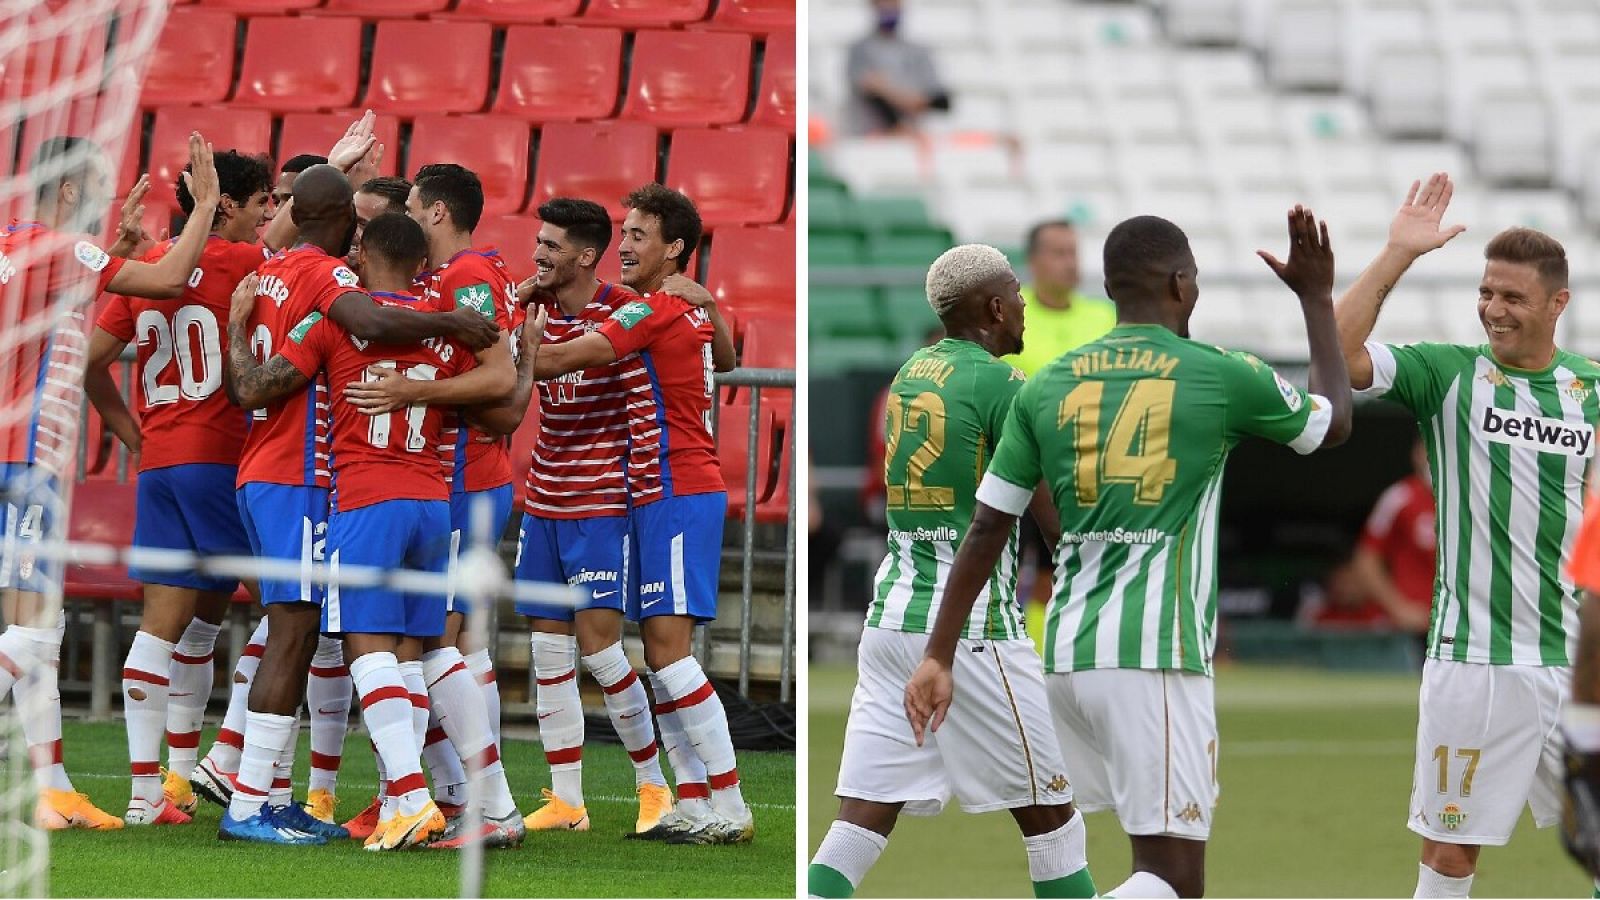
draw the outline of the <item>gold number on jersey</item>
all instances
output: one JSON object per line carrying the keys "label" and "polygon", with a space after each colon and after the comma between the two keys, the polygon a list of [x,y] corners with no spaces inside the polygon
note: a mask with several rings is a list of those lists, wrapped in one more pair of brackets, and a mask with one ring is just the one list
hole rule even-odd
{"label": "gold number on jersey", "polygon": [[[1473,779],[1481,757],[1481,749],[1473,748],[1458,748],[1454,754],[1456,758],[1465,760],[1465,766],[1462,773],[1460,785],[1460,796],[1467,797],[1471,795]],[[1437,762],[1438,768],[1437,792],[1441,794],[1448,793],[1450,748],[1445,745],[1437,745],[1433,753],[1433,759]]]}
{"label": "gold number on jersey", "polygon": [[[932,392],[924,392],[911,399],[909,406],[899,394],[890,393],[886,407],[886,446],[885,469],[887,505],[894,508],[943,510],[955,507],[955,493],[952,487],[925,486],[924,481],[925,473],[941,456],[945,447],[945,405],[942,397]],[[901,436],[910,432],[922,438],[906,463],[904,484],[898,484],[892,473]]]}
{"label": "gold number on jersey", "polygon": [[1075,473],[1076,495],[1081,506],[1097,503],[1102,482],[1133,484],[1135,503],[1149,505],[1161,502],[1165,489],[1176,477],[1177,462],[1169,456],[1170,431],[1176,383],[1169,379],[1144,379],[1133,383],[1117,411],[1105,441],[1103,459],[1100,431],[1100,406],[1104,391],[1104,382],[1085,380],[1063,398],[1058,411],[1058,429],[1074,423]]}

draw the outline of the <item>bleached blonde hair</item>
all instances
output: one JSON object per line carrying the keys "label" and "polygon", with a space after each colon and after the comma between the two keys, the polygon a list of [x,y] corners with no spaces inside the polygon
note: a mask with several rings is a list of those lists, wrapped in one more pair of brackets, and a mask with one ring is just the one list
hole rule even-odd
{"label": "bleached blonde hair", "polygon": [[983,244],[966,244],[951,248],[938,257],[929,269],[926,281],[926,293],[928,301],[935,313],[942,317],[954,307],[956,303],[977,287],[994,279],[1007,277],[1013,274],[1010,262],[1004,254],[994,247]]}

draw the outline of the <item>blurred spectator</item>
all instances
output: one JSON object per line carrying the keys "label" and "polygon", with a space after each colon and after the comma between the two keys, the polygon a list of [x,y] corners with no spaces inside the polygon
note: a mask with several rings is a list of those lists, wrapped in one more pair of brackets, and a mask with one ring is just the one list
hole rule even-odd
{"label": "blurred spectator", "polygon": [[1345,630],[1390,631],[1392,626],[1390,619],[1382,607],[1372,600],[1356,570],[1353,560],[1346,559],[1329,571],[1320,587],[1308,590],[1296,616],[1297,622],[1303,627],[1325,630]]}
{"label": "blurred spectator", "polygon": [[1425,446],[1419,436],[1412,449],[1413,473],[1390,486],[1379,498],[1367,520],[1352,562],[1352,568],[1364,592],[1376,602],[1399,630],[1424,635],[1429,626],[1435,571],[1435,506]]}
{"label": "blurred spectator", "polygon": [[901,15],[901,0],[871,0],[876,22],[874,31],[854,43],[848,50],[846,78],[851,89],[846,130],[857,135],[915,133],[918,119],[930,109],[949,110],[950,96],[938,77],[930,50],[902,39],[897,33]]}
{"label": "blurred spectator", "polygon": [[[890,387],[886,384],[878,394],[869,423],[868,432],[867,459],[861,493],[861,502],[868,521],[879,528],[886,527],[886,513],[885,474],[886,436],[884,432],[887,402]],[[942,324],[933,327],[924,335],[923,346],[930,346],[945,338],[945,331]]]}

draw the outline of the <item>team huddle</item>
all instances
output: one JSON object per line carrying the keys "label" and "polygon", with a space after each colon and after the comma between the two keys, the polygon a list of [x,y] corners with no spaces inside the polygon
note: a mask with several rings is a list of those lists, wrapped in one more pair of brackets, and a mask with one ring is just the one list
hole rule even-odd
{"label": "team huddle", "polygon": [[[1105,289],[1117,305],[1118,324],[1103,337],[1057,358],[1028,380],[998,357],[1019,351],[1025,334],[1017,280],[1003,254],[983,245],[958,246],[937,259],[927,275],[927,295],[949,337],[912,355],[891,384],[885,427],[889,541],[866,622],[836,790],[841,807],[809,866],[811,896],[850,897],[882,853],[899,814],[936,814],[953,792],[965,811],[1009,810],[1020,828],[1037,897],[1099,897],[1088,868],[1082,811],[1112,810],[1132,843],[1132,873],[1103,896],[1158,898],[1203,896],[1205,852],[1217,799],[1218,736],[1212,686],[1217,623],[1217,520],[1225,458],[1238,441],[1254,435],[1306,454],[1342,443],[1351,432],[1353,396],[1385,397],[1409,409],[1420,425],[1438,498],[1438,555],[1408,826],[1423,839],[1415,897],[1468,897],[1481,847],[1506,844],[1525,806],[1541,828],[1562,820],[1563,746],[1572,754],[1568,846],[1600,876],[1600,649],[1600,608],[1588,604],[1579,645],[1580,587],[1600,589],[1600,514],[1580,531],[1600,409],[1600,364],[1556,347],[1556,322],[1569,301],[1567,258],[1559,242],[1533,229],[1510,228],[1488,241],[1477,309],[1488,343],[1390,345],[1370,340],[1380,307],[1412,262],[1463,231],[1440,226],[1454,187],[1442,173],[1416,184],[1392,222],[1387,246],[1334,304],[1334,259],[1326,227],[1300,206],[1289,212],[1289,259],[1260,255],[1300,300],[1309,347],[1309,390],[1292,385],[1259,359],[1187,339],[1198,274],[1186,235],[1168,220],[1142,215],[1113,227],[1104,246]],[[1056,549],[1042,658],[1024,634],[1016,598],[1018,517],[1029,511]]]}
{"label": "team huddle", "polygon": [[[603,687],[606,709],[634,764],[640,810],[628,836],[674,843],[742,843],[754,837],[723,706],[689,647],[695,624],[715,618],[726,497],[710,430],[715,372],[736,366],[733,338],[710,293],[684,275],[703,229],[689,198],[654,183],[629,193],[620,235],[621,285],[600,281],[595,269],[617,229],[603,204],[562,196],[541,204],[533,274],[472,238],[485,202],[478,176],[450,162],[422,165],[412,180],[376,175],[383,153],[368,112],[324,156],[295,156],[275,178],[268,159],[233,150],[214,154],[197,133],[176,194],[187,219],[181,234],[153,245],[139,226],[146,177],[129,192],[116,244],[104,251],[89,240],[109,197],[103,159],[85,140],[53,138],[36,155],[37,221],[15,222],[0,236],[8,322],[50,321],[51,328],[19,343],[5,403],[7,520],[1,582],[9,626],[0,637],[0,696],[14,689],[41,792],[36,819],[45,828],[186,825],[201,798],[224,806],[219,838],[295,845],[358,837],[368,850],[520,846],[527,830],[589,830],[581,782],[584,727],[576,657]],[[60,565],[32,548],[55,535],[81,390],[139,462],[134,548],[145,551],[129,575],[145,587],[142,620],[122,670],[132,794],[122,819],[99,810],[74,789],[62,763],[57,663],[62,637]],[[570,587],[580,602],[516,604],[530,624],[540,735],[554,786],[529,816],[519,810],[500,759],[500,700],[490,656],[463,627],[472,603],[458,586],[472,545],[495,545],[511,519],[520,472],[525,488],[515,579]],[[222,728],[202,759],[198,746],[221,620],[239,589],[255,595],[267,610],[238,663]],[[377,760],[380,790],[360,814],[339,825],[336,787],[354,694]],[[434,572],[443,591],[398,590],[382,579],[344,577],[376,569]],[[207,568],[208,556],[252,556],[273,566],[245,583]],[[310,718],[310,782],[302,803],[290,783],[303,712]],[[639,623],[654,701],[622,650],[623,619]],[[513,460],[508,437],[520,427],[537,391],[539,421],[531,460]],[[137,342],[132,412],[110,374],[128,343]],[[466,826],[469,771],[482,802],[479,829]],[[659,761],[656,725],[676,779],[676,803]],[[101,292],[110,295],[92,326],[84,312]]]}

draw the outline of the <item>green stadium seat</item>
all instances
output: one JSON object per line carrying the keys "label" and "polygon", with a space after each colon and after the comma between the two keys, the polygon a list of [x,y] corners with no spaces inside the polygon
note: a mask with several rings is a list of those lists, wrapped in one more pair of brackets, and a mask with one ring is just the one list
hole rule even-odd
{"label": "green stadium seat", "polygon": [[869,232],[919,232],[944,231],[932,223],[922,199],[915,196],[863,196],[856,201],[861,222]]}
{"label": "green stadium seat", "polygon": [[818,230],[814,224],[809,233],[809,266],[814,267],[860,266],[864,261],[862,241],[859,234],[853,231],[837,230]]}
{"label": "green stadium seat", "polygon": [[813,286],[809,293],[809,321],[812,332],[823,335],[836,335],[882,337],[887,336],[879,303],[873,289],[861,287],[833,287]]}
{"label": "green stadium seat", "polygon": [[812,229],[824,229],[851,230],[856,227],[857,211],[854,202],[846,192],[818,188],[816,183],[812,181],[810,195],[810,224]]}
{"label": "green stadium seat", "polygon": [[834,175],[824,157],[816,152],[808,152],[808,178],[814,190],[822,181],[840,190],[846,190],[844,182]]}
{"label": "green stadium seat", "polygon": [[875,265],[912,267],[925,270],[939,256],[954,244],[949,233],[938,230],[868,234],[868,258]]}
{"label": "green stadium seat", "polygon": [[894,344],[877,338],[843,337],[831,337],[824,339],[812,339],[808,349],[808,371],[811,378],[861,370],[880,370],[893,367],[903,360],[895,360]]}

